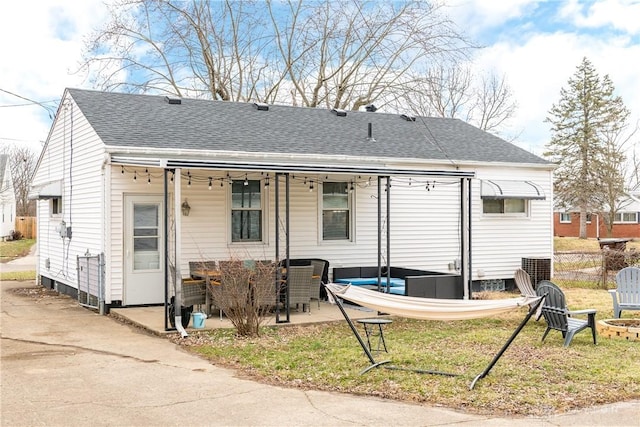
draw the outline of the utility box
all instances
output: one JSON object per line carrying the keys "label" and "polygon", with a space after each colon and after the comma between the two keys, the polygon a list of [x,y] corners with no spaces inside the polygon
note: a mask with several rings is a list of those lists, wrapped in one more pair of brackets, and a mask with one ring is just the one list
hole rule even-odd
{"label": "utility box", "polygon": [[528,273],[531,278],[534,288],[542,280],[551,280],[551,258],[522,258],[521,265],[522,269]]}

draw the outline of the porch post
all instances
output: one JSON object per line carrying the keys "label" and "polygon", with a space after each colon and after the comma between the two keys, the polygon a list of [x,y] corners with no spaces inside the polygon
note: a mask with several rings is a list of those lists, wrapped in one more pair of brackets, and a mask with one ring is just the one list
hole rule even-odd
{"label": "porch post", "polygon": [[386,203],[387,225],[386,247],[387,259],[387,271],[386,292],[390,294],[390,284],[391,274],[390,270],[391,264],[391,260],[390,245],[391,239],[390,237],[391,229],[390,206],[391,176],[386,176]]}
{"label": "porch post", "polygon": [[167,181],[169,170],[163,168],[163,220],[164,240],[163,244],[164,250],[164,268],[165,272],[164,277],[164,325],[165,331],[169,330],[168,318],[169,286],[169,276],[170,272],[168,268],[169,264],[169,248],[168,244],[169,240],[168,235],[168,183]]}
{"label": "porch post", "polygon": [[382,181],[381,176],[377,176],[377,226],[378,234],[377,239],[378,261],[377,266],[378,264],[378,292],[382,291],[381,290],[381,279],[382,271],[381,267],[382,261],[382,235],[381,237],[382,229],[382,223],[381,214],[382,216],[381,207],[381,183]]}
{"label": "porch post", "polygon": [[174,275],[175,291],[175,301],[174,305],[175,313],[175,323],[176,329],[180,332],[182,337],[189,336],[184,328],[183,329],[181,316],[182,312],[182,299],[181,272],[180,268],[181,258],[181,168],[176,168],[174,176],[174,225],[175,235],[174,239],[175,243],[174,250],[174,257],[175,271]]}
{"label": "porch post", "polygon": [[460,178],[460,209],[461,213],[460,217],[461,249],[460,255],[461,259],[460,267],[463,286],[463,299],[471,299],[472,280],[471,271],[472,273],[471,260],[471,213],[470,178]]}

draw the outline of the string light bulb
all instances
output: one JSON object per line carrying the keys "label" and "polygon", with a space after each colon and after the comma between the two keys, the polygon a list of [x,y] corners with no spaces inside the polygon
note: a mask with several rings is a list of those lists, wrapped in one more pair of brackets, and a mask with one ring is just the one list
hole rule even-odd
{"label": "string light bulb", "polygon": [[244,186],[248,186],[249,184],[247,174],[245,174]]}
{"label": "string light bulb", "polygon": [[209,181],[208,186],[208,190],[211,190],[212,188],[212,177],[208,177]]}
{"label": "string light bulb", "polygon": [[133,178],[134,182],[137,182],[137,171],[134,171],[134,176]]}

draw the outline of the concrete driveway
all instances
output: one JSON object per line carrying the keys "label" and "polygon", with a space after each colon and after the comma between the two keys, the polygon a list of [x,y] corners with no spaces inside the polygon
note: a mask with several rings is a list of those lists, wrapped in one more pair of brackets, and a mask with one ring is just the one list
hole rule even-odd
{"label": "concrete driveway", "polygon": [[640,401],[597,407],[585,411],[542,418],[509,418],[471,415],[451,410],[334,393],[281,388],[236,378],[233,371],[220,368],[184,351],[165,339],[150,335],[80,307],[72,299],[35,287],[32,282],[1,282],[1,426],[196,426],[200,425],[223,426],[257,425],[272,426],[428,426],[444,425],[471,426],[504,426],[639,425]]}

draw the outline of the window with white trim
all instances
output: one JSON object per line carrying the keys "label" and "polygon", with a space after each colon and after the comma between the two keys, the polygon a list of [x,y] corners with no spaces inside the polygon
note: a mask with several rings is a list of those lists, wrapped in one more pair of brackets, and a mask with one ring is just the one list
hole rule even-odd
{"label": "window with white trim", "polygon": [[569,213],[564,213],[564,212],[559,214],[559,222],[562,223],[571,223],[571,214]]}
{"label": "window with white trim", "polygon": [[492,215],[494,214],[517,215],[526,216],[528,212],[528,201],[525,199],[501,199],[483,199],[483,214],[488,214]]}
{"label": "window with white trim", "polygon": [[638,212],[617,212],[614,217],[614,223],[638,223]]}
{"label": "window with white trim", "polygon": [[231,228],[232,242],[261,242],[263,238],[262,226],[263,224],[263,210],[261,188],[261,184],[259,180],[246,180],[242,181],[233,181],[232,185],[231,206]]}
{"label": "window with white trim", "polygon": [[324,182],[322,185],[322,240],[351,240],[351,223],[352,219],[351,208],[351,193],[348,182]]}

